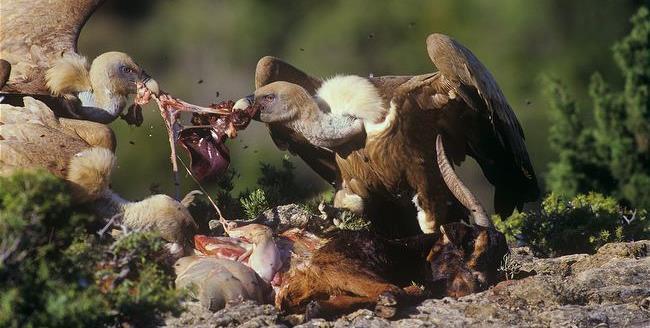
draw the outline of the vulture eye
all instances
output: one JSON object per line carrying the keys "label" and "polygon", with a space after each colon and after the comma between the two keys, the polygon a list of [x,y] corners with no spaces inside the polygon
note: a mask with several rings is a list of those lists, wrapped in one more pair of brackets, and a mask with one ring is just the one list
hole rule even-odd
{"label": "vulture eye", "polygon": [[274,100],[275,99],[275,95],[271,94],[267,94],[269,95],[265,95],[264,98],[266,101],[270,101],[269,102]]}
{"label": "vulture eye", "polygon": [[132,68],[125,66],[121,66],[120,68],[123,73],[129,73],[127,74],[134,73],[134,70]]}

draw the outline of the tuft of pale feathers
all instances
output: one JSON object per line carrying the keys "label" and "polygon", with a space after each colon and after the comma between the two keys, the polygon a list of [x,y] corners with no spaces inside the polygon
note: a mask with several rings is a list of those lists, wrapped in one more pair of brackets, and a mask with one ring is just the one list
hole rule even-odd
{"label": "tuft of pale feathers", "polygon": [[187,208],[174,199],[166,195],[158,194],[149,197],[141,201],[127,204],[124,209],[123,223],[130,228],[137,229],[151,229],[159,232],[162,238],[170,242],[178,243],[182,245],[187,245],[191,240],[198,227]]}
{"label": "tuft of pale feathers", "polygon": [[101,197],[108,188],[112,171],[116,161],[115,155],[108,149],[101,147],[94,147],[75,154],[71,159],[68,165],[68,173],[66,179],[70,184],[72,188],[72,195],[75,202],[82,203],[95,200]]}
{"label": "tuft of pale feathers", "polygon": [[335,193],[334,200],[334,206],[337,208],[341,208],[346,209],[354,213],[358,214],[362,214],[364,211],[364,201],[359,195],[355,194],[348,189],[341,189]]}
{"label": "tuft of pale feathers", "polygon": [[367,123],[374,124],[382,122],[387,111],[384,101],[380,95],[378,90],[368,79],[354,75],[339,75],[324,81],[316,93],[317,97],[326,102],[330,107],[332,114],[349,115],[362,119]]}
{"label": "tuft of pale feathers", "polygon": [[87,91],[92,89],[89,72],[89,66],[86,58],[77,54],[65,54],[58,60],[54,64],[46,73],[46,85],[54,95],[74,94],[83,91]]}

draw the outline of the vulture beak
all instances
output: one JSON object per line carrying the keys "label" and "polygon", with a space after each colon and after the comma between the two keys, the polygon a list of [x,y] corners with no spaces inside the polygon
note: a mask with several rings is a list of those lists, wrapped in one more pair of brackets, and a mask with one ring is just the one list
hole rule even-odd
{"label": "vulture beak", "polygon": [[157,81],[152,78],[144,71],[142,71],[141,77],[141,81],[154,95],[158,96],[160,93],[160,89],[158,84]]}
{"label": "vulture beak", "polygon": [[[254,103],[255,99],[253,94],[252,94],[238,100],[233,107],[233,110],[245,110],[250,107],[254,105]],[[258,110],[252,118],[255,120],[259,121],[260,119],[260,111]]]}

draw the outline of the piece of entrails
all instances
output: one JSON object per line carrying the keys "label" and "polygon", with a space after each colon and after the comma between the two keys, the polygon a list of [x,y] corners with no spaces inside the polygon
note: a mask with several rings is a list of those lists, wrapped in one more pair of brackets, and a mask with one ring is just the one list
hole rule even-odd
{"label": "piece of entrails", "polygon": [[[191,104],[162,91],[157,94],[148,89],[144,83],[137,83],[136,106],[141,106],[148,103],[153,99],[158,105],[161,115],[166,125],[172,154],[171,158],[175,173],[177,172],[176,163],[175,144],[180,143],[190,155],[190,171],[195,178],[200,181],[211,180],[217,178],[226,172],[230,162],[230,153],[224,142],[229,138],[235,138],[238,131],[246,128],[256,113],[255,109],[251,107],[244,110],[233,110],[233,101],[226,101],[206,107]],[[191,126],[183,126],[178,120],[182,112],[192,113]]]}

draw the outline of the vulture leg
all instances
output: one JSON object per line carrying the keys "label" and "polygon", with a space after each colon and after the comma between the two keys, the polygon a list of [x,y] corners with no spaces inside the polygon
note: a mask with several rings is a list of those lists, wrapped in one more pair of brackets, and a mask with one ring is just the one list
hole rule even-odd
{"label": "vulture leg", "polygon": [[423,165],[411,167],[408,173],[409,177],[409,183],[414,189],[415,193],[412,201],[417,211],[417,220],[421,230],[425,233],[433,233],[437,232],[440,226],[450,222],[458,221],[467,217],[467,212],[460,202],[455,198],[446,184],[441,172],[435,168],[435,159],[426,160]]}
{"label": "vulture leg", "polygon": [[422,176],[423,181],[433,181],[425,184],[421,183],[417,186],[415,195],[412,200],[417,210],[417,219],[423,233],[433,233],[437,232],[440,226],[450,222],[458,221],[460,219],[466,217],[465,212],[462,207],[449,191],[440,175],[437,174],[433,177]]}

